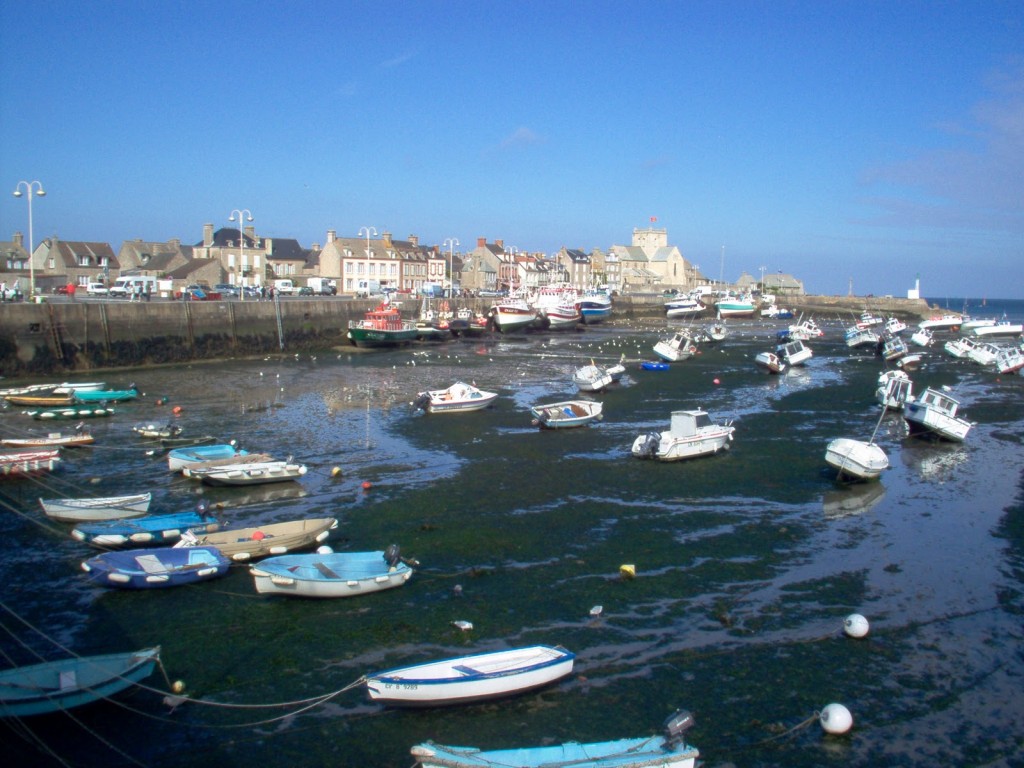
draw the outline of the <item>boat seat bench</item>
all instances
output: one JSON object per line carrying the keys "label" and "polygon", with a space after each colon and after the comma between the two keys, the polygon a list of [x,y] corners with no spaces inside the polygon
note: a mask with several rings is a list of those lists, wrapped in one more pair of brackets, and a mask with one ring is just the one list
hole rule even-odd
{"label": "boat seat bench", "polygon": [[478,670],[473,668],[466,665],[455,665],[451,668],[465,675],[478,675],[485,674]]}
{"label": "boat seat bench", "polygon": [[342,577],[339,576],[323,562],[317,562],[313,565],[321,574],[330,579],[339,579]]}

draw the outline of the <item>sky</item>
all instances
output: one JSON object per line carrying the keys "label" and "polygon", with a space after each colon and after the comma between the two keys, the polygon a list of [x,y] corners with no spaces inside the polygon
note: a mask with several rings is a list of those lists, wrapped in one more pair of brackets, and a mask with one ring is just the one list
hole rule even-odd
{"label": "sky", "polygon": [[[634,228],[658,227],[711,280],[782,271],[803,281],[809,294],[905,295],[919,277],[923,296],[1024,298],[1024,2],[667,0],[473,2],[114,0],[96,2],[0,0],[0,190],[38,179],[47,193],[32,202],[34,242],[55,234],[63,239],[108,242],[117,251],[124,240],[200,242],[204,223],[227,228],[233,210],[249,210],[258,236],[293,238],[305,247],[325,243],[327,230],[354,237],[365,227],[442,246],[449,237],[471,250],[481,236],[527,253],[630,245]],[[0,194],[0,241],[28,231],[27,198]]]}

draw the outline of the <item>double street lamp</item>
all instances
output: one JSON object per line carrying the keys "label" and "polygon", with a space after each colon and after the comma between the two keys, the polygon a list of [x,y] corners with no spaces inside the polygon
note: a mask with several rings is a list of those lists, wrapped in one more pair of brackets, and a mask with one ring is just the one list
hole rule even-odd
{"label": "double street lamp", "polygon": [[453,251],[454,247],[460,245],[459,240],[454,238],[447,238],[443,244],[449,246],[449,298],[454,298],[454,282],[453,259]]}
{"label": "double street lamp", "polygon": [[[366,298],[370,298],[370,266],[371,250],[370,243],[371,233],[374,237],[378,236],[377,230],[372,227],[361,227],[358,233],[361,236],[365,234],[366,240],[366,250],[367,254],[366,261]],[[357,279],[356,293],[358,296],[358,281]]]}
{"label": "double street lamp", "polygon": [[243,220],[250,222],[254,220],[249,209],[234,209],[229,217],[229,222],[236,222],[236,216],[239,227],[240,243],[240,251],[238,272],[239,276],[240,300],[244,301],[245,293],[244,272],[245,272],[244,249],[244,239],[245,235],[244,230]]}
{"label": "double street lamp", "polygon": [[24,193],[20,190],[23,184],[27,195],[28,210],[29,254],[30,288],[29,293],[30,298],[34,297],[34,252],[33,229],[32,206],[32,200],[34,195],[40,197],[46,194],[40,182],[35,180],[31,182],[19,181],[13,193],[14,196],[20,198]]}

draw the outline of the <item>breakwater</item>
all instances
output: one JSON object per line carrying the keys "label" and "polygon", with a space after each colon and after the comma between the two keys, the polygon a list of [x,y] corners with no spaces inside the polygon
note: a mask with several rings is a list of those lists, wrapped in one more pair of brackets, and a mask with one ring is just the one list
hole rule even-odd
{"label": "breakwater", "polygon": [[[56,301],[0,304],[0,372],[6,378],[67,373],[110,368],[135,367],[272,354],[347,345],[346,331],[349,321],[361,318],[373,301],[332,298],[291,298],[274,301],[230,301],[190,302],[159,300],[144,303],[104,300]],[[806,296],[786,298],[784,305],[800,313],[858,314],[864,310],[913,318],[926,316],[932,312],[924,300],[863,297]],[[651,294],[615,298],[615,317],[628,318],[662,314],[664,296]],[[473,299],[463,302],[473,310],[486,313],[493,300]],[[408,300],[403,308],[407,317],[416,311],[418,302]]]}

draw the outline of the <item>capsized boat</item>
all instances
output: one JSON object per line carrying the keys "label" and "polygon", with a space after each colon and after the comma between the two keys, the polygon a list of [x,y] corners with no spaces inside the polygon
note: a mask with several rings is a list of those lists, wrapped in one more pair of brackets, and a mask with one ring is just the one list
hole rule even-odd
{"label": "capsized boat", "polygon": [[36,474],[53,470],[61,461],[59,448],[39,448],[0,452],[0,476],[16,476]]}
{"label": "capsized boat", "polygon": [[0,717],[20,717],[68,710],[113,696],[149,676],[159,661],[160,646],[132,652],[76,657],[8,669],[0,672]]}
{"label": "capsized boat", "polygon": [[698,409],[672,411],[670,429],[661,433],[655,432],[638,436],[632,444],[631,451],[633,456],[644,459],[651,458],[663,461],[673,461],[713,454],[728,449],[735,429],[730,422],[721,425],[713,423],[706,411]]}
{"label": "capsized boat", "polygon": [[43,511],[50,518],[67,522],[80,522],[121,519],[141,516],[147,514],[152,498],[151,492],[105,497],[96,497],[39,499]]}
{"label": "capsized boat", "polygon": [[565,744],[486,751],[472,747],[446,746],[429,741],[413,747],[411,753],[420,768],[661,768],[694,768],[700,750],[684,741],[684,734],[694,723],[692,715],[684,709],[673,714],[665,723],[663,736],[631,738],[592,743],[569,742]]}
{"label": "capsized boat", "polygon": [[322,547],[316,553],[282,555],[265,559],[250,569],[256,591],[262,594],[277,594],[313,598],[345,598],[403,586],[413,574],[412,566],[417,565],[416,561],[403,559],[396,544],[383,551],[336,553]]}
{"label": "capsized boat", "polygon": [[553,429],[579,427],[601,420],[603,416],[603,405],[599,402],[588,400],[574,400],[533,406],[530,410],[534,418],[532,423],[542,428]]}
{"label": "capsized boat", "polygon": [[81,567],[93,581],[101,586],[128,589],[163,588],[186,585],[226,576],[232,562],[215,547],[194,547],[181,549],[169,548],[153,548],[122,550],[106,552],[89,559],[82,563]]}
{"label": "capsized boat", "polygon": [[904,418],[908,425],[911,434],[919,434],[928,435],[954,442],[963,442],[973,424],[957,415],[960,404],[958,400],[948,393],[928,387],[918,398],[909,398],[904,405]]}
{"label": "capsized boat", "polygon": [[297,480],[307,473],[307,466],[284,460],[269,460],[244,463],[233,463],[218,465],[206,465],[198,467],[185,467],[182,471],[185,476],[197,479],[208,485],[221,486],[245,486],[285,482]]}
{"label": "capsized boat", "polygon": [[497,393],[480,390],[476,386],[462,382],[457,382],[446,389],[432,390],[418,393],[412,404],[414,408],[421,409],[428,413],[458,413],[476,411],[487,407],[498,397]]}
{"label": "capsized boat", "polygon": [[205,503],[199,503],[197,510],[166,514],[79,524],[71,532],[71,536],[77,540],[102,548],[115,548],[146,545],[151,547],[176,543],[187,529],[197,536],[220,529],[220,522],[209,513]]}
{"label": "capsized boat", "polygon": [[273,555],[282,555],[289,552],[310,547],[327,539],[338,523],[337,518],[313,518],[275,523],[243,528],[208,532],[186,531],[174,547],[179,548],[214,546],[232,560],[241,562]]}
{"label": "capsized boat", "polygon": [[436,706],[462,704],[517,694],[546,686],[572,673],[575,655],[563,648],[542,645],[524,647],[452,658],[374,673],[365,676],[365,685],[372,701],[395,706]]}

